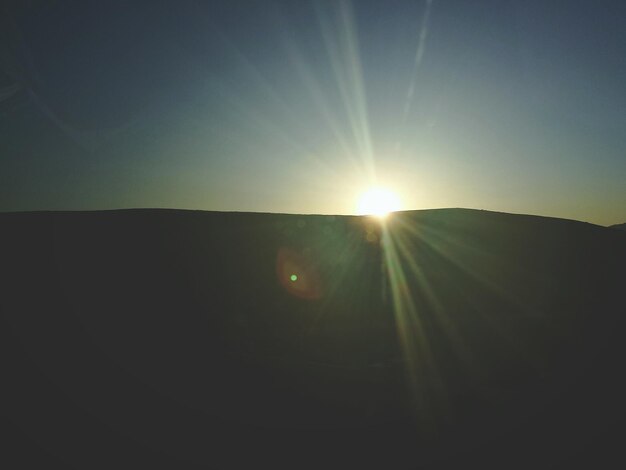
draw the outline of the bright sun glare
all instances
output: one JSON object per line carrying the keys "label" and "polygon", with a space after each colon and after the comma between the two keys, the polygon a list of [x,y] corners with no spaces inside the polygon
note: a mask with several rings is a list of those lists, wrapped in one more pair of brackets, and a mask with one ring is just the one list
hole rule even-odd
{"label": "bright sun glare", "polygon": [[372,188],[364,192],[359,198],[357,205],[357,213],[360,215],[374,215],[383,218],[389,213],[401,209],[401,202],[398,196],[392,191],[385,188],[376,187],[378,188]]}

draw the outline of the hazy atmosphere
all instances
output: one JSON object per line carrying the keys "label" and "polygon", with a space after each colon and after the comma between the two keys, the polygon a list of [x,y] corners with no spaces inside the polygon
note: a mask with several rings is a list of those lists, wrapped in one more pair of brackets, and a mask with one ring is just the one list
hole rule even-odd
{"label": "hazy atmosphere", "polygon": [[0,211],[83,210],[140,207],[182,208],[207,210],[339,214],[357,214],[359,195],[368,188],[382,186],[396,194],[399,209],[462,207],[562,217],[607,225],[626,221],[626,37],[624,1],[398,1],[337,2],[190,2],[54,1],[12,2],[0,16]]}

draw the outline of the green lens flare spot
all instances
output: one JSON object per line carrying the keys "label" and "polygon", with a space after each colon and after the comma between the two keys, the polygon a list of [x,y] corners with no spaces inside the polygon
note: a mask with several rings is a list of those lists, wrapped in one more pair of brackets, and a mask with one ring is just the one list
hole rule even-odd
{"label": "green lens flare spot", "polygon": [[293,282],[297,281],[298,277],[296,274],[292,274],[290,277],[290,280]]}

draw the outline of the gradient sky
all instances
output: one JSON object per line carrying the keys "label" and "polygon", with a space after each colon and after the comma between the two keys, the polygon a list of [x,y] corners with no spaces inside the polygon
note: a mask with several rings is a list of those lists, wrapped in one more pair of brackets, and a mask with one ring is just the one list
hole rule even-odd
{"label": "gradient sky", "polygon": [[14,1],[0,17],[0,211],[162,207],[213,210],[354,214],[358,194],[374,183],[398,191],[406,209],[464,207],[571,218],[607,225],[626,220],[626,1],[521,0],[345,1],[170,2],[76,1]]}

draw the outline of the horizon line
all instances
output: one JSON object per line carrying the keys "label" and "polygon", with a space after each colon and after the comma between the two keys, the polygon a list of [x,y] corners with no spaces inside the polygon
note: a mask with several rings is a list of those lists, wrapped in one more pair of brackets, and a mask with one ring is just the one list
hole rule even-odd
{"label": "horizon line", "polygon": [[[16,210],[0,211],[0,215],[11,214],[65,213],[86,213],[109,212],[136,211],[162,211],[195,212],[230,214],[271,215],[306,216],[329,217],[376,217],[376,215],[368,214],[307,213],[283,212],[255,211],[233,210],[196,209],[182,208],[160,207],[130,207],[126,208],[90,209],[50,209],[28,210]],[[482,209],[463,207],[440,207],[438,208],[416,209],[410,209],[391,211],[388,215],[417,212],[444,211],[465,211],[486,212],[498,214],[544,218],[549,219],[564,220],[584,223],[601,227],[611,227],[615,225],[622,225],[621,221],[615,224],[603,225],[583,220],[537,214],[499,211],[487,209]]]}

